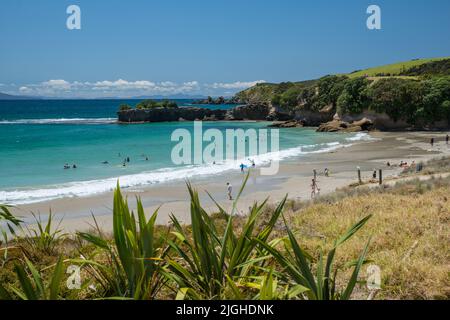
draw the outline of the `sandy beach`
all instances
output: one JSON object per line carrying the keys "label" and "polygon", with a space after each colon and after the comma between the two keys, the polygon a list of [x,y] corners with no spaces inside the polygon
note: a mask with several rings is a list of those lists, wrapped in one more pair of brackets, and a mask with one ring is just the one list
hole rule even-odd
{"label": "sandy beach", "polygon": [[[269,203],[275,203],[288,194],[288,199],[303,200],[310,200],[312,172],[316,168],[318,175],[318,184],[322,195],[332,192],[338,188],[357,182],[357,167],[361,167],[363,180],[367,181],[371,179],[373,169],[382,169],[384,178],[388,179],[399,174],[403,170],[395,166],[387,167],[387,162],[397,166],[402,160],[410,163],[424,161],[450,153],[450,149],[445,143],[445,133],[427,132],[412,132],[392,133],[372,132],[372,141],[358,141],[351,146],[324,153],[311,154],[281,162],[279,173],[274,176],[260,176],[258,168],[251,172],[247,185],[237,205],[237,214],[245,214],[250,206],[256,201],[260,202],[269,197]],[[60,226],[67,234],[92,228],[94,215],[101,228],[106,232],[112,231],[112,202],[113,194],[110,192],[90,197],[58,199],[46,202],[18,206],[12,209],[13,213],[21,217],[32,226],[33,218],[31,213],[40,214],[44,222],[50,211],[62,222]],[[141,197],[148,215],[160,207],[157,223],[167,224],[172,213],[185,223],[189,224],[189,197],[184,181],[175,182],[144,187],[140,189],[133,188],[122,190],[129,198],[130,206],[134,209],[136,195]],[[190,180],[192,184],[199,192],[202,202],[209,212],[216,212],[216,208],[205,191],[206,190],[226,209],[231,210],[233,202],[227,199],[226,182],[233,184],[233,195],[237,194],[245,175],[237,170],[232,173],[228,172],[215,176]],[[428,143],[433,136],[437,141],[433,147]],[[331,172],[329,177],[325,177],[323,173],[326,167]]]}

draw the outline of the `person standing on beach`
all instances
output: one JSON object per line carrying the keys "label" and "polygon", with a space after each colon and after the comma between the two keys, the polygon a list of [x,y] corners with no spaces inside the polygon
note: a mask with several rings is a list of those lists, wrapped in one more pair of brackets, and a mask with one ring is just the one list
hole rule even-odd
{"label": "person standing on beach", "polygon": [[316,179],[312,179],[311,188],[312,189],[311,192],[311,199],[314,199],[316,196],[316,190],[318,195],[320,192],[320,188],[318,187]]}
{"label": "person standing on beach", "polygon": [[435,142],[434,138],[431,138],[430,143],[432,148],[434,146],[434,142]]}
{"label": "person standing on beach", "polygon": [[317,170],[315,169],[313,169],[313,177],[315,181],[317,177]]}
{"label": "person standing on beach", "polygon": [[449,145],[450,136],[447,134],[446,137],[446,144]]}
{"label": "person standing on beach", "polygon": [[241,163],[240,167],[242,174],[244,171],[245,165],[242,163]]}
{"label": "person standing on beach", "polygon": [[232,186],[228,181],[227,184],[227,193],[229,200],[233,200],[232,193]]}

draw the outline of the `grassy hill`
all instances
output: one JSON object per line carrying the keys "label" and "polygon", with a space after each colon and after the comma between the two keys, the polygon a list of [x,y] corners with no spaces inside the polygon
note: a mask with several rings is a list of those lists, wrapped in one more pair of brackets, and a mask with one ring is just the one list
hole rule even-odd
{"label": "grassy hill", "polygon": [[370,68],[350,73],[347,75],[351,78],[363,77],[364,76],[375,77],[381,74],[388,74],[392,76],[400,75],[402,73],[410,69],[427,63],[449,59],[450,57],[443,57],[441,58],[417,59],[409,61],[396,63],[387,65]]}
{"label": "grassy hill", "polygon": [[[449,75],[450,70],[449,65],[450,57],[443,57],[439,58],[418,59],[370,68],[362,70],[358,70],[348,74],[335,75],[338,77],[347,77],[351,79],[366,77],[370,80],[379,80],[389,78],[393,79],[414,80],[419,80],[420,76],[431,75],[440,76]],[[305,88],[309,87],[313,87],[320,83],[320,79],[295,82],[286,82],[277,84],[271,83],[262,83],[237,93],[236,96],[240,101],[248,103],[265,102],[270,102],[276,96],[290,91],[293,95]]]}

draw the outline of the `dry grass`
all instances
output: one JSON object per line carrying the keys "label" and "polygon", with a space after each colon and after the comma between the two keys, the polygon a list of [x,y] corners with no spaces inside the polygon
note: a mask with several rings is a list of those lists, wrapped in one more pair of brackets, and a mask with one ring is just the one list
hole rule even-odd
{"label": "dry grass", "polygon": [[[323,203],[311,204],[303,209],[289,213],[292,228],[297,231],[298,237],[303,246],[312,252],[316,252],[320,248],[330,248],[334,239],[341,234],[356,221],[369,214],[374,214],[369,222],[337,255],[338,262],[350,261],[358,256],[365,241],[372,235],[369,258],[382,269],[382,289],[376,298],[383,299],[447,299],[450,295],[449,275],[450,269],[449,260],[450,212],[449,192],[450,179],[445,180],[415,181],[400,184],[388,190],[369,190],[331,202],[329,199]],[[363,289],[360,295],[367,296]]]}

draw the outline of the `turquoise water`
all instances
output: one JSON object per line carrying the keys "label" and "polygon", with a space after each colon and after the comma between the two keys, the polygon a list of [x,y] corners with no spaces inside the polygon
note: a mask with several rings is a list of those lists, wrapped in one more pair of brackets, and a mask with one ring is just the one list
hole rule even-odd
{"label": "turquoise water", "polygon": [[[226,162],[211,164],[177,166],[172,163],[171,156],[172,149],[178,143],[170,141],[173,131],[180,128],[193,132],[193,122],[122,125],[114,123],[117,108],[123,101],[113,100],[81,101],[0,101],[0,145],[2,150],[0,160],[0,203],[10,203],[15,204],[35,202],[64,197],[85,196],[111,190],[119,177],[123,187],[136,187],[222,173],[231,170],[239,170],[238,164]],[[318,133],[310,129],[281,129],[280,134],[281,159],[286,159],[307,153],[324,151],[345,145],[365,137],[360,134],[339,135]],[[226,129],[265,129],[269,123],[261,122],[204,122],[203,131],[214,127],[224,133]],[[274,156],[263,156],[253,157],[258,166]],[[76,169],[63,169],[64,164],[77,165]],[[124,168],[123,163],[125,158],[131,158]],[[181,105],[188,105],[190,101],[180,101]],[[125,101],[132,105],[138,101]]]}

